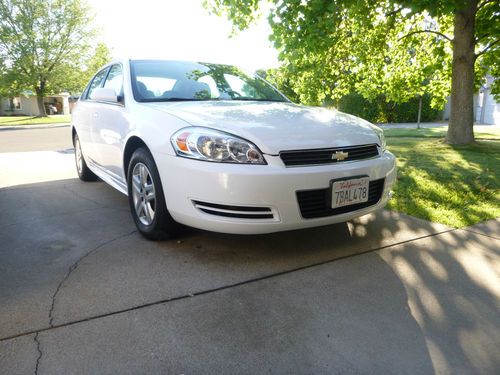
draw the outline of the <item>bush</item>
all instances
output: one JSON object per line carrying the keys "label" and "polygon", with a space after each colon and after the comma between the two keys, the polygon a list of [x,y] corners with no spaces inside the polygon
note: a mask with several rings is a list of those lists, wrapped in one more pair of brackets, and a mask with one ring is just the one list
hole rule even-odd
{"label": "bush", "polygon": [[[405,122],[417,122],[419,99],[415,98],[403,103],[387,102],[383,94],[371,101],[364,98],[359,94],[355,93],[351,93],[341,98],[338,102],[337,108],[341,111],[352,114],[365,119],[371,122],[392,123]],[[422,106],[421,121],[424,122],[434,121],[438,118],[441,111],[436,109],[431,108],[430,104],[431,100],[431,95],[425,94],[422,98]]]}
{"label": "bush", "polygon": [[338,109],[343,112],[355,115],[364,119],[371,122],[378,122],[379,114],[379,109],[376,102],[372,102],[366,99],[359,94],[355,93],[350,94],[346,95],[340,99],[337,105]]}
{"label": "bush", "polygon": [[[418,116],[419,98],[413,98],[406,102],[397,104],[392,102],[387,103],[385,111],[386,118],[388,123],[397,122],[417,122]],[[431,108],[430,104],[431,100],[431,96],[427,94],[422,97],[422,104],[421,121],[424,122],[435,121],[438,117],[441,111]]]}

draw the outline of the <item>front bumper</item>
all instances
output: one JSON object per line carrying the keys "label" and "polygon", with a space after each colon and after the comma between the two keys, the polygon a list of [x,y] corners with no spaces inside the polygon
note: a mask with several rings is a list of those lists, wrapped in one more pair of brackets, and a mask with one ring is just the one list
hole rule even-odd
{"label": "front bumper", "polygon": [[[266,155],[267,165],[241,165],[204,162],[159,153],[154,156],[160,175],[168,209],[173,218],[178,222],[190,226],[216,232],[243,234],[252,234],[267,233],[326,225],[350,220],[384,207],[389,199],[391,188],[396,178],[396,167],[394,155],[387,151],[379,157],[371,159],[327,165],[296,167],[284,167],[279,157]],[[328,188],[332,179],[343,178],[368,174],[370,181],[385,179],[382,195],[377,204],[355,211],[327,217],[308,219],[302,217],[297,198],[296,191]],[[217,216],[205,212],[195,206],[194,201],[211,203],[217,205],[268,207],[273,214],[271,218],[241,218]]]}

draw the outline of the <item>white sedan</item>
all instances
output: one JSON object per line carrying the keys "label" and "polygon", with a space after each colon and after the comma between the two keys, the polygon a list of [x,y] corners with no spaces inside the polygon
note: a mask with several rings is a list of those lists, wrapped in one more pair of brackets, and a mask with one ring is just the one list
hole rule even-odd
{"label": "white sedan", "polygon": [[294,104],[268,83],[257,76],[250,75],[233,66],[191,62],[152,60],[119,60],[106,65],[91,80],[73,111],[72,130],[78,176],[85,181],[94,180],[98,177],[128,196],[132,215],[138,230],[149,239],[164,239],[174,235],[180,224],[217,232],[244,234],[265,233],[319,226],[346,221],[381,208],[387,203],[396,175],[395,157],[386,148],[382,130],[359,118],[336,111]]}

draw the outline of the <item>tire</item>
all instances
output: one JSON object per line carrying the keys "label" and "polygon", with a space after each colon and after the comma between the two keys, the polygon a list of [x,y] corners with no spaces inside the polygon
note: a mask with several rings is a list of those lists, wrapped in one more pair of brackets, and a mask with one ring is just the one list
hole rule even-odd
{"label": "tire", "polygon": [[128,192],[128,196],[131,213],[138,230],[147,239],[156,241],[174,238],[179,233],[180,225],[174,221],[167,209],[165,199],[161,182],[157,168],[151,153],[146,148],[138,148],[132,155],[127,172]]}
{"label": "tire", "polygon": [[79,139],[77,134],[75,134],[73,141],[75,149],[75,160],[78,177],[83,181],[89,182],[98,180],[98,178],[88,167],[85,160],[81,147]]}

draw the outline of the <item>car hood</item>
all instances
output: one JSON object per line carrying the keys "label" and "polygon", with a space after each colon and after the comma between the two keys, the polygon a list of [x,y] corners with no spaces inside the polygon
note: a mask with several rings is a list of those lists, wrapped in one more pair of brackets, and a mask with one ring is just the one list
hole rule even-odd
{"label": "car hood", "polygon": [[277,154],[281,151],[286,150],[324,148],[379,143],[378,138],[370,123],[357,117],[334,110],[328,110],[323,108],[302,106],[290,103],[225,101],[206,101],[204,102],[181,102],[149,103],[145,105],[177,117],[194,126],[202,126],[227,132],[244,138],[254,143],[266,154]]}

